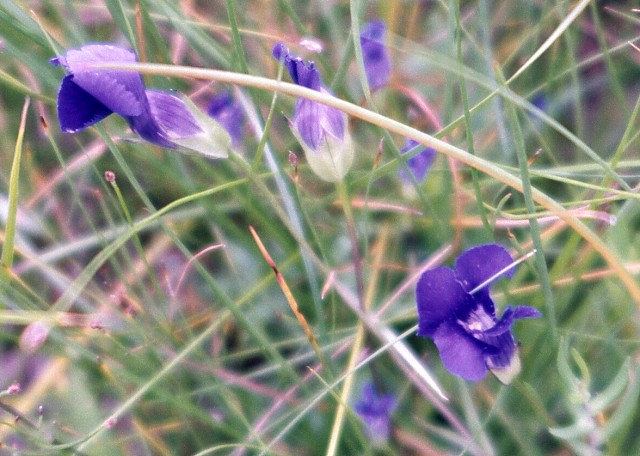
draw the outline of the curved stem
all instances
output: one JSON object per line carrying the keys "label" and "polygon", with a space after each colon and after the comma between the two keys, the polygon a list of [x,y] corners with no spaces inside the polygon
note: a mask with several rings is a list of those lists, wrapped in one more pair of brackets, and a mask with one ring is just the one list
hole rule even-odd
{"label": "curved stem", "polygon": [[[267,78],[218,70],[158,64],[88,64],[85,69],[116,69],[136,71],[146,74],[159,74],[171,77],[203,79],[253,87],[264,90],[279,92],[298,97],[303,97],[338,109],[352,116],[418,142],[467,165],[522,193],[524,188],[521,179],[511,174],[489,161],[474,155],[425,133],[390,118],[327,94],[300,86]],[[570,226],[597,251],[611,267],[625,286],[636,303],[640,308],[640,286],[615,255],[595,233],[560,204],[543,192],[531,186],[532,197],[534,201],[556,215]]]}

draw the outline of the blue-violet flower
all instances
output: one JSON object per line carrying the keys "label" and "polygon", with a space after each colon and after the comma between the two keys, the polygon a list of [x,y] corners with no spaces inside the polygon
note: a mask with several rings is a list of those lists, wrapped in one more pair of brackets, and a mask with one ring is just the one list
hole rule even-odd
{"label": "blue-violet flower", "polygon": [[[538,317],[542,314],[530,306],[507,307],[499,321],[496,316],[495,307],[490,295],[490,286],[486,281],[504,276],[513,277],[514,269],[507,269],[514,261],[504,247],[494,244],[488,244],[469,249],[458,257],[455,263],[455,271],[447,267],[440,267],[424,272],[418,282],[416,291],[418,315],[418,335],[433,339],[446,369],[453,374],[472,381],[483,379],[489,368],[501,382],[507,384],[521,371],[517,344],[511,332],[511,327],[516,319]],[[475,291],[480,284],[484,286]]]}
{"label": "blue-violet flower", "polygon": [[363,385],[361,399],[355,406],[355,410],[357,414],[364,422],[364,431],[368,438],[376,445],[383,444],[388,440],[391,429],[391,423],[390,418],[392,413],[396,406],[396,398],[390,394],[379,394],[373,383],[368,382]]}
{"label": "blue-violet flower", "polygon": [[370,90],[373,91],[388,84],[391,74],[391,60],[385,45],[386,26],[383,20],[375,20],[365,24],[361,30],[360,42],[362,50],[365,71]]}
{"label": "blue-violet flower", "polygon": [[[290,123],[294,135],[302,146],[311,169],[321,178],[330,182],[340,181],[346,175],[353,161],[353,147],[347,124],[347,116],[342,111],[301,97],[296,104],[293,119]],[[272,52],[274,57],[283,63],[294,83],[324,93],[330,93],[322,85],[320,75],[313,62],[306,62],[302,59],[291,55],[288,49],[281,43],[277,43],[274,47]]]}
{"label": "blue-violet flower", "polygon": [[65,132],[75,133],[96,123],[113,113],[123,117],[135,133],[148,142],[171,149],[181,148],[213,158],[227,157],[231,139],[219,124],[201,112],[185,97],[181,97],[169,92],[146,89],[140,74],[134,71],[98,69],[91,65],[114,63],[124,64],[135,63],[137,59],[134,52],[109,44],[90,44],[77,49],[68,50],[64,55],[51,59],[51,64],[63,66],[68,73],[63,79],[58,94],[57,110],[61,129]]}
{"label": "blue-violet flower", "polygon": [[[424,181],[429,170],[436,156],[437,152],[433,148],[424,146],[422,150],[407,160],[406,164],[416,181],[420,183]],[[407,138],[405,142],[405,146],[400,150],[401,154],[406,154],[421,144],[414,140]],[[409,181],[404,168],[399,168],[399,173],[402,179]]]}
{"label": "blue-violet flower", "polygon": [[211,100],[207,110],[208,114],[224,127],[231,137],[234,145],[240,144],[243,134],[243,125],[245,118],[245,114],[243,109],[239,102],[233,97],[229,91],[220,91]]}

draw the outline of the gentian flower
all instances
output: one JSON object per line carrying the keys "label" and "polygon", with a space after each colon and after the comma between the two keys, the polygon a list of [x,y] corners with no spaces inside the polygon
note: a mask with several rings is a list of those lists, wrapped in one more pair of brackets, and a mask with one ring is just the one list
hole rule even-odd
{"label": "gentian flower", "polygon": [[[311,169],[321,178],[330,182],[340,181],[346,175],[353,161],[353,146],[347,126],[347,116],[341,111],[307,99],[301,98],[296,103],[293,119],[290,123],[294,135],[302,146]],[[275,58],[283,63],[294,83],[324,93],[330,93],[322,85],[320,75],[313,62],[306,62],[302,59],[291,55],[288,49],[281,42],[274,46],[272,53]]]}
{"label": "gentian flower", "polygon": [[[427,174],[436,156],[437,152],[433,148],[425,146],[421,151],[406,161],[406,164],[417,182],[424,182]],[[400,150],[401,154],[406,154],[421,144],[411,139],[406,139],[405,146]],[[409,181],[404,168],[399,168],[399,174],[404,180]]]}
{"label": "gentian flower", "polygon": [[455,271],[447,267],[440,267],[424,272],[418,282],[416,291],[418,314],[418,335],[433,339],[446,369],[453,374],[472,381],[483,379],[489,368],[501,382],[507,384],[521,371],[517,345],[510,328],[516,319],[538,317],[542,314],[530,306],[507,307],[499,321],[496,316],[495,307],[490,295],[490,285],[486,284],[477,290],[474,289],[490,279],[496,279],[503,276],[512,277],[515,270],[509,269],[504,272],[514,261],[504,247],[494,244],[488,244],[469,249],[458,257],[455,263]]}
{"label": "gentian flower", "polygon": [[245,116],[243,108],[238,101],[234,99],[230,92],[226,91],[220,91],[211,100],[207,110],[208,114],[224,127],[231,137],[234,145],[236,145],[242,140],[242,129]]}
{"label": "gentian flower", "polygon": [[385,45],[386,26],[383,20],[375,20],[365,24],[361,30],[360,42],[362,50],[365,71],[370,90],[373,91],[383,86],[388,84],[391,74],[391,61]]}
{"label": "gentian flower", "polygon": [[145,140],[156,145],[172,149],[181,148],[213,158],[227,157],[231,139],[225,130],[216,122],[199,111],[188,99],[169,92],[146,89],[141,75],[133,71],[113,70],[90,68],[94,64],[117,63],[124,64],[137,62],[136,55],[132,51],[108,44],[90,44],[77,49],[67,51],[64,55],[51,59],[51,64],[63,66],[68,73],[63,79],[58,94],[58,115],[61,129],[65,132],[74,133],[93,125],[113,113],[123,117],[135,133]]}
{"label": "gentian flower", "polygon": [[361,418],[364,423],[364,431],[368,438],[376,445],[385,443],[389,438],[391,427],[390,417],[396,405],[396,400],[394,396],[389,394],[379,394],[373,384],[369,382],[364,384],[360,401],[356,404],[355,409],[357,415]]}

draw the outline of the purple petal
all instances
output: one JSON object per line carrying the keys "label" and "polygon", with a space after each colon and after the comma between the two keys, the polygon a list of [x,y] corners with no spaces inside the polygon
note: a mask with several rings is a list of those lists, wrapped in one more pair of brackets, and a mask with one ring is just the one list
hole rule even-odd
{"label": "purple petal", "polygon": [[360,414],[370,415],[381,414],[389,414],[395,406],[396,401],[393,395],[387,394],[379,394],[373,383],[366,383],[363,387],[361,400],[356,406],[356,411]]}
{"label": "purple petal", "polygon": [[176,145],[169,139],[162,128],[158,124],[151,113],[150,107],[148,107],[141,115],[132,117],[125,117],[131,129],[143,139],[153,144],[170,149],[175,149]]}
{"label": "purple petal", "polygon": [[544,92],[535,96],[531,102],[531,103],[539,109],[545,112],[547,112],[547,97],[545,93]]}
{"label": "purple petal", "polygon": [[277,42],[274,46],[272,50],[272,55],[276,60],[284,62],[287,56],[289,56],[289,49],[281,42]]}
{"label": "purple petal", "polygon": [[461,327],[452,322],[444,322],[436,331],[433,338],[438,350],[443,363],[446,369],[453,374],[471,381],[477,381],[482,379],[487,373],[487,367],[485,361],[485,348],[483,343],[473,338],[463,331]]}
{"label": "purple petal", "polygon": [[489,336],[485,335],[481,340],[491,346],[495,349],[494,353],[486,353],[486,361],[489,368],[503,369],[511,364],[512,359],[516,352],[517,345],[513,336],[509,330],[497,336]]}
{"label": "purple petal", "polygon": [[[345,113],[335,108],[324,105],[322,105],[323,110],[324,110],[321,122],[325,131],[329,134],[340,140],[344,140],[345,131],[347,122],[347,118]],[[329,92],[322,88],[320,92],[328,94]]]}
{"label": "purple petal", "polygon": [[395,407],[396,401],[393,395],[383,394],[379,394],[372,383],[366,383],[363,387],[361,400],[355,405],[355,411],[365,424],[365,431],[368,436],[378,442],[383,442],[388,438],[390,431],[390,415]]}
{"label": "purple petal", "polygon": [[63,78],[58,94],[57,107],[59,121],[61,130],[68,133],[73,133],[90,126],[110,115],[113,112],[95,98],[85,91],[74,82],[72,76],[69,75]]}
{"label": "purple petal", "polygon": [[191,112],[187,107],[182,99],[169,93],[155,90],[147,90],[146,94],[149,102],[151,113],[158,126],[163,130],[163,135],[170,139],[190,137],[203,132]]}
{"label": "purple petal", "polygon": [[515,320],[514,312],[511,308],[507,308],[504,313],[501,319],[492,327],[488,329],[480,331],[470,331],[471,334],[477,337],[482,336],[481,339],[484,340],[484,336],[491,337],[498,336],[508,331],[509,331]]}
{"label": "purple petal", "polygon": [[440,325],[445,321],[457,318],[457,314],[468,313],[475,304],[471,296],[462,289],[452,270],[446,267],[438,267],[424,272],[418,282],[416,289],[416,293],[418,316],[418,335],[425,337],[432,337]]}
{"label": "purple petal", "polygon": [[311,61],[307,63],[302,59],[291,55],[287,47],[281,43],[277,43],[272,50],[272,55],[278,60],[283,62],[286,69],[287,69],[292,80],[296,84],[319,91],[322,85],[319,73],[315,66],[315,64]]}
{"label": "purple petal", "polygon": [[[457,259],[455,263],[456,276],[465,291],[469,292],[493,276],[500,271],[513,263],[513,259],[506,249],[500,245],[496,244],[488,244],[475,247],[468,250],[461,254]],[[485,295],[489,295],[490,284],[474,294],[480,296]],[[503,276],[512,277],[515,271],[513,268],[503,274]]]}
{"label": "purple petal", "polygon": [[[421,151],[412,157],[407,161],[407,165],[417,182],[423,182],[436,156],[437,152],[432,148],[428,147],[424,147]],[[421,144],[411,139],[407,138],[405,142],[405,146],[400,150],[401,154],[407,153]],[[405,170],[401,168],[399,171],[401,177],[407,181],[409,180],[405,174]]]}
{"label": "purple petal", "polygon": [[519,306],[514,309],[514,319],[529,318],[538,318],[543,315],[536,309],[530,306]]}
{"label": "purple petal", "polygon": [[386,25],[383,20],[377,19],[364,24],[361,30],[361,41],[364,40],[368,42],[371,41],[378,43],[384,43],[385,36],[386,32]]}
{"label": "purple petal", "polygon": [[144,84],[139,73],[128,71],[104,70],[88,69],[87,65],[102,63],[131,63],[136,62],[136,57],[133,52],[111,45],[94,44],[85,46],[78,50],[69,50],[64,57],[57,58],[72,75],[75,83],[111,110],[124,117],[141,115],[145,107],[146,100]]}
{"label": "purple petal", "polygon": [[223,126],[231,136],[234,144],[238,144],[242,138],[242,128],[245,117],[243,108],[231,95],[228,91],[220,91],[210,102],[207,113]]}
{"label": "purple petal", "polygon": [[363,26],[360,39],[367,80],[371,91],[388,84],[391,73],[391,61],[384,43],[386,31],[386,24],[381,20],[377,20],[368,23]]}
{"label": "purple petal", "polygon": [[301,98],[297,101],[293,123],[300,136],[311,149],[317,150],[325,134],[322,127],[322,118],[325,113],[324,107],[322,104]]}

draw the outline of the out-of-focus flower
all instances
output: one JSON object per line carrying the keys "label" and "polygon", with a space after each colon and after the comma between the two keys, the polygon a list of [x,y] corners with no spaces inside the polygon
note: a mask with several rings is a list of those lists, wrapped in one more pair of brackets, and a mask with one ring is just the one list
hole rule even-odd
{"label": "out-of-focus flower", "polygon": [[[350,168],[353,161],[353,146],[347,125],[347,116],[341,111],[307,99],[301,98],[296,103],[293,119],[290,123],[294,135],[302,146],[311,169],[321,178],[330,182],[336,182],[342,180]],[[324,93],[329,93],[322,85],[320,75],[313,62],[306,62],[302,59],[291,55],[288,49],[281,43],[277,43],[272,52],[275,58],[283,63],[294,83]]]}
{"label": "out-of-focus flower", "polygon": [[113,113],[123,117],[135,133],[148,142],[171,149],[181,148],[213,158],[225,158],[232,140],[225,130],[212,119],[200,112],[187,98],[168,92],[146,89],[140,73],[131,71],[94,68],[96,64],[128,64],[137,62],[136,55],[132,51],[108,44],[90,44],[77,49],[68,50],[64,55],[51,59],[51,64],[63,66],[68,73],[63,79],[58,94],[57,110],[61,129],[65,132],[75,133],[96,123]]}
{"label": "out-of-focus flower", "polygon": [[304,37],[299,41],[299,45],[305,48],[309,51],[315,53],[320,53],[323,49],[323,45],[321,41],[315,38],[309,37]]}
{"label": "out-of-focus flower", "polygon": [[391,74],[391,61],[385,44],[386,26],[384,21],[380,20],[375,20],[365,24],[362,28],[361,32],[360,41],[367,80],[371,91],[373,91],[383,86],[388,84]]}
{"label": "out-of-focus flower", "polygon": [[212,99],[206,112],[224,127],[231,137],[234,145],[238,145],[242,138],[243,134],[243,125],[245,118],[244,110],[238,101],[234,99],[230,92],[226,91],[220,91]]}
{"label": "out-of-focus flower", "polygon": [[540,313],[530,306],[507,307],[499,321],[496,316],[494,304],[490,296],[490,285],[484,282],[505,276],[512,277],[514,270],[508,268],[514,261],[504,247],[494,244],[488,244],[469,249],[460,255],[455,262],[455,271],[447,267],[440,267],[424,272],[417,285],[418,335],[433,339],[446,369],[453,374],[468,380],[477,381],[483,378],[489,368],[501,382],[508,384],[519,372],[521,368],[517,345],[510,328],[516,319],[540,317]]}
{"label": "out-of-focus flower", "polygon": [[[436,156],[437,152],[432,148],[424,146],[422,150],[406,161],[407,166],[413,175],[416,181],[420,183],[424,181],[429,170]],[[421,144],[411,139],[406,139],[405,146],[400,150],[401,154],[406,154]],[[399,168],[399,173],[402,179],[409,182],[409,179],[404,168]]]}
{"label": "out-of-focus flower", "polygon": [[20,392],[21,392],[21,387],[19,383],[15,382],[11,384],[7,390],[6,390],[8,395],[14,395]]}
{"label": "out-of-focus flower", "polygon": [[46,323],[42,321],[34,321],[25,327],[20,337],[20,346],[21,350],[27,353],[32,353],[36,352],[48,337],[51,327]]}
{"label": "out-of-focus flower", "polygon": [[356,413],[363,420],[365,433],[375,446],[386,443],[390,435],[391,425],[391,415],[396,405],[396,400],[394,396],[390,394],[379,394],[375,387],[372,383],[365,383],[362,390],[362,395],[360,401],[356,404],[355,409]]}

